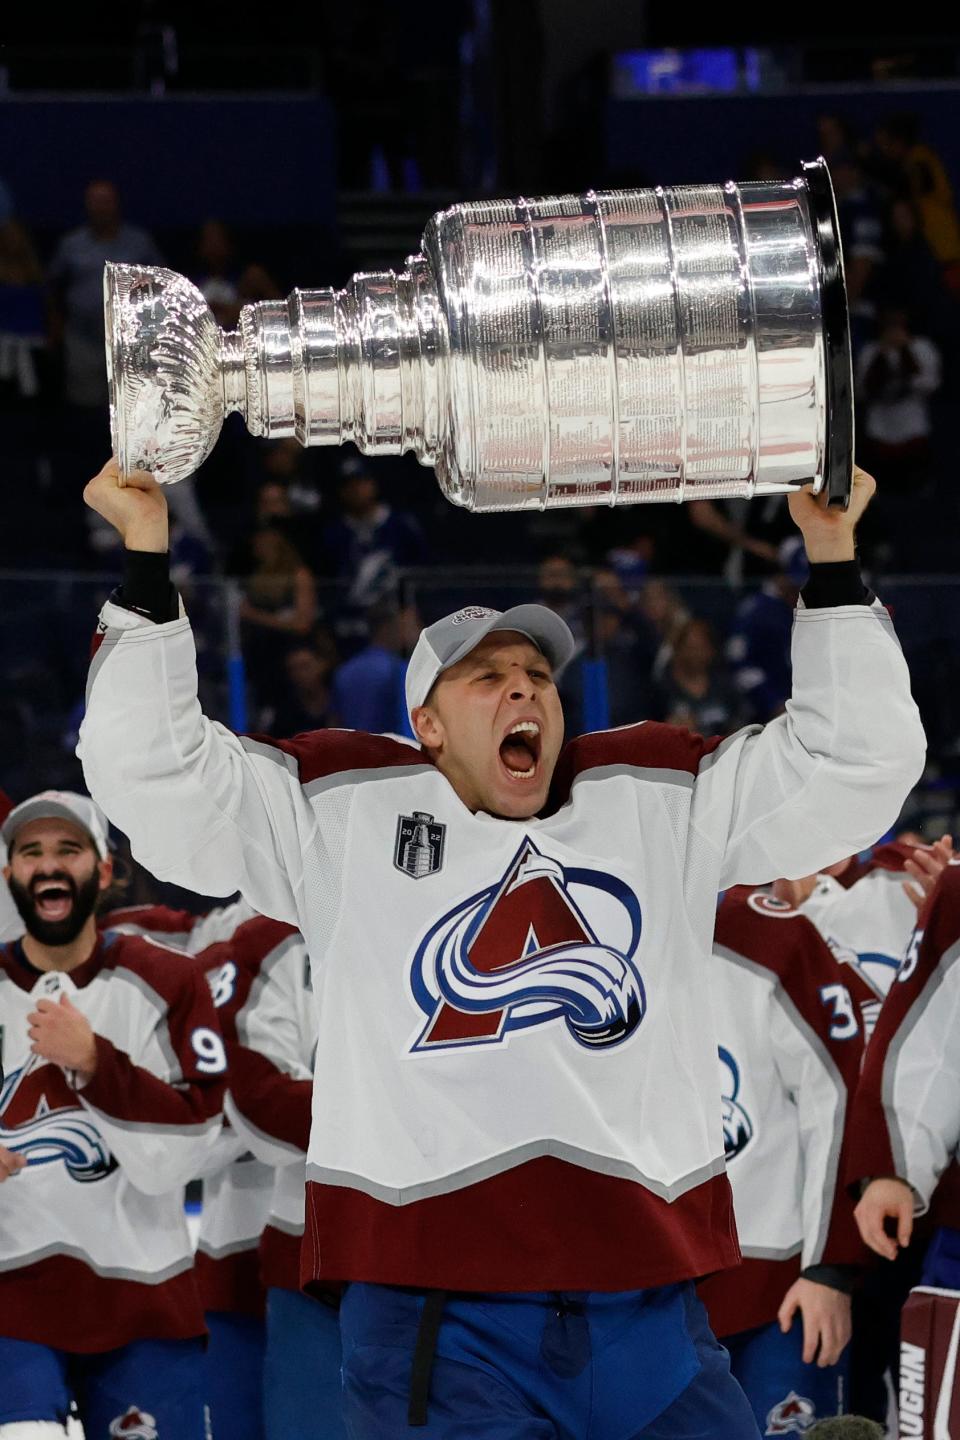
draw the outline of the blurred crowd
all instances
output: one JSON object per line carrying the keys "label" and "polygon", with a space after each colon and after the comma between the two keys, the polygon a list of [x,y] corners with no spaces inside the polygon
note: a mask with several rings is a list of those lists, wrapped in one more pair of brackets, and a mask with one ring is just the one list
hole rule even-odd
{"label": "blurred crowd", "polygon": [[[584,665],[602,655],[606,661],[605,711],[614,725],[648,714],[715,731],[777,714],[789,689],[790,612],[803,578],[802,558],[784,498],[476,517],[455,510],[411,458],[367,460],[351,451],[303,450],[296,441],[253,441],[233,416],[213,454],[195,476],[170,488],[175,575],[202,633],[207,613],[210,674],[226,644],[221,585],[230,580],[246,674],[249,724],[289,732],[324,724],[393,730],[403,728],[402,669],[417,629],[463,595],[495,603],[506,591],[554,605],[574,627],[580,650],[564,681],[571,728],[598,717],[584,688]],[[82,506],[82,482],[102,464],[109,447],[101,275],[105,260],[172,265],[197,283],[222,326],[234,327],[243,303],[281,297],[294,281],[266,232],[251,239],[210,217],[191,235],[153,235],[125,215],[118,185],[94,174],[85,188],[85,213],[67,235],[36,234],[0,178],[0,402],[5,424],[6,524],[0,538],[0,570],[110,576],[118,571],[114,537]],[[960,223],[951,184],[934,144],[908,115],[891,115],[870,135],[859,134],[847,116],[823,115],[816,139],[834,174],[844,244],[854,352],[859,461],[880,480],[880,493],[861,529],[862,559],[880,589],[889,575],[953,574],[958,511],[949,415],[960,385]],[[957,667],[941,647],[925,657],[928,728],[940,753],[956,752],[956,727],[941,698]],[[50,653],[44,704],[75,721],[80,677]],[[741,173],[773,181],[791,173],[785,159],[765,151],[746,160]],[[0,634],[0,673],[15,681],[24,661],[14,639]]]}

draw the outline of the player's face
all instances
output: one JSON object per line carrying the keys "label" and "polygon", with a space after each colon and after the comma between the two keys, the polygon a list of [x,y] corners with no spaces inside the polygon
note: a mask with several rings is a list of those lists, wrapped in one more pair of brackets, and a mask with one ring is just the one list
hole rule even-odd
{"label": "player's face", "polygon": [[488,635],[467,657],[441,676],[428,703],[414,714],[418,735],[468,808],[511,818],[528,818],[543,809],[563,736],[563,712],[548,659],[528,640],[510,631]]}
{"label": "player's face", "polygon": [[64,820],[50,818],[31,821],[21,827],[13,838],[8,864],[4,872],[19,912],[29,934],[44,944],[57,945],[69,944],[75,939],[94,910],[100,892],[109,885],[112,872],[111,862],[100,860],[90,838],[83,829]]}

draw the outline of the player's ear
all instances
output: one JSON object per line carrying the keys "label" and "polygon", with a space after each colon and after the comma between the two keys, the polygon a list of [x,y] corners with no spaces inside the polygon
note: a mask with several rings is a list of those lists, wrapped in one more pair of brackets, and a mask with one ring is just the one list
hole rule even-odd
{"label": "player's ear", "polygon": [[435,749],[440,746],[443,736],[443,728],[439,718],[432,706],[424,705],[415,708],[410,715],[414,731],[416,737],[425,748]]}
{"label": "player's ear", "polygon": [[98,860],[97,868],[99,877],[99,890],[101,894],[107,890],[113,882],[114,872],[113,859],[110,854],[104,859]]}

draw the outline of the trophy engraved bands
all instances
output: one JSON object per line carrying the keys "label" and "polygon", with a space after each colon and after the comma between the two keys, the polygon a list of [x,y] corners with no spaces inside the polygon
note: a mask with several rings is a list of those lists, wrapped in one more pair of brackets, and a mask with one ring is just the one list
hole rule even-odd
{"label": "trophy engraved bands", "polygon": [[169,484],[196,469],[216,442],[224,415],[237,409],[254,435],[295,436],[304,445],[353,443],[365,454],[413,452],[434,469],[448,499],[477,511],[776,494],[810,482],[836,503],[847,503],[852,475],[852,395],[847,314],[835,204],[826,165],[817,160],[791,182],[687,186],[457,205],[428,221],[421,251],[398,273],[357,274],[344,289],[294,290],[287,299],[244,306],[237,332],[220,332],[199,290],[168,269],[107,264],[105,287],[112,432],[122,474],[144,467]]}

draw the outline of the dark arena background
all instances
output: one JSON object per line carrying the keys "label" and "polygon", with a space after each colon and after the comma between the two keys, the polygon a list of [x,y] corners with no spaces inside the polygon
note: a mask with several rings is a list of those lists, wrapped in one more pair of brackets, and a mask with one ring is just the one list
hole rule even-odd
{"label": "dark arena background", "polygon": [[[960,29],[950,7],[921,3],[886,8],[676,4],[663,0],[332,0],[284,6],[129,2],[51,8],[9,3],[0,16],[0,785],[14,804],[44,789],[84,791],[77,745],[95,617],[120,576],[119,536],[83,504],[82,489],[110,455],[101,286],[102,255],[181,271],[202,290],[222,327],[233,328],[244,303],[284,298],[293,287],[343,286],[354,272],[402,267],[432,213],[463,200],[720,181],[788,179],[819,154],[829,163],[837,195],[851,318],[858,460],[879,482],[858,535],[863,574],[893,614],[928,739],[927,764],[888,839],[910,832],[928,844],[960,827]],[[784,497],[475,516],[454,507],[416,460],[252,438],[235,414],[196,475],[170,488],[172,571],[196,632],[202,707],[234,731],[287,735],[328,727],[411,734],[403,700],[406,664],[421,628],[464,605],[542,603],[567,621],[577,645],[560,683],[568,735],[655,719],[713,736],[782,715],[791,690],[790,633],[806,562]],[[161,902],[198,913],[209,901],[147,877],[115,835],[125,904]],[[110,1435],[157,1436],[133,1424]]]}

